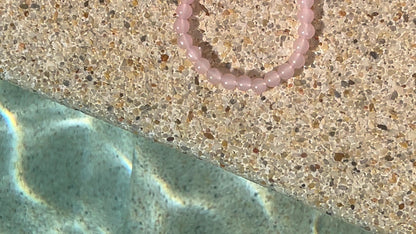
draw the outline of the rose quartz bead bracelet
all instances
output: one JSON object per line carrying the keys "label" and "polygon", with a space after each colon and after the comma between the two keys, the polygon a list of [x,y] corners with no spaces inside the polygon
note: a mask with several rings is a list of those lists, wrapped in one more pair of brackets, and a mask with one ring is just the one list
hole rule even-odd
{"label": "rose quartz bead bracelet", "polygon": [[176,10],[177,18],[174,24],[174,30],[179,34],[178,43],[179,47],[185,49],[187,56],[194,64],[194,68],[198,73],[206,76],[209,82],[215,85],[220,84],[226,89],[233,90],[236,88],[243,91],[251,89],[257,93],[260,94],[270,88],[278,86],[281,82],[286,81],[294,75],[294,69],[298,69],[304,66],[305,62],[305,55],[309,49],[309,44],[308,40],[313,37],[315,30],[311,23],[314,18],[314,13],[311,9],[315,0],[297,0],[298,10],[297,18],[300,23],[298,30],[299,37],[294,43],[293,47],[294,51],[286,63],[279,66],[276,71],[271,71],[265,74],[264,78],[251,78],[245,75],[237,77],[230,73],[223,74],[216,68],[212,67],[209,61],[202,57],[201,48],[193,45],[193,39],[188,33],[190,26],[188,19],[192,16],[193,10],[191,5],[196,0],[181,0],[179,5]]}

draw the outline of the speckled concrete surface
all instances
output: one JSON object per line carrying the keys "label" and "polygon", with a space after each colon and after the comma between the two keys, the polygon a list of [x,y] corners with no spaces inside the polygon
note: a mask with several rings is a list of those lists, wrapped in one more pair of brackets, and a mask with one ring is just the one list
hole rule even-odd
{"label": "speckled concrete surface", "polygon": [[[272,186],[302,199],[315,206],[377,231],[404,233],[416,232],[416,153],[415,149],[416,131],[416,66],[416,2],[409,0],[373,1],[316,1],[315,7],[317,35],[314,39],[307,66],[284,86],[265,92],[261,98],[253,93],[233,92],[214,87],[192,70],[182,51],[176,47],[176,35],[172,33],[176,1],[145,0],[119,1],[114,0],[86,1],[17,1],[8,0],[0,2],[0,71],[12,82],[37,91],[71,106],[174,146],[266,186]],[[231,67],[234,73],[262,74],[285,61],[290,53],[297,27],[294,1],[201,0],[192,34],[198,38],[205,54],[219,67]]]}

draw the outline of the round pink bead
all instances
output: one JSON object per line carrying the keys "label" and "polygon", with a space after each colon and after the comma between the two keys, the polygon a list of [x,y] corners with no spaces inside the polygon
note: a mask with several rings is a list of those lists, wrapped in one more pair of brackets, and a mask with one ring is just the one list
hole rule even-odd
{"label": "round pink bead", "polygon": [[185,4],[191,4],[195,1],[193,0],[181,0],[180,3]]}
{"label": "round pink bead", "polygon": [[189,20],[178,18],[177,18],[174,24],[174,29],[177,33],[181,34],[182,33],[187,33],[189,31],[190,25],[188,21]]}
{"label": "round pink bead", "polygon": [[187,19],[191,16],[193,12],[192,7],[188,4],[182,4],[177,7],[176,12],[179,18],[186,19]]}
{"label": "round pink bead", "polygon": [[279,85],[280,83],[280,78],[278,72],[274,71],[269,71],[271,72],[266,73],[265,78],[264,77],[265,82],[268,87],[275,87]]}
{"label": "round pink bead", "polygon": [[257,78],[253,79],[252,83],[252,87],[253,91],[254,91],[258,94],[260,94],[267,90],[267,86],[265,80],[261,78]]}
{"label": "round pink bead", "polygon": [[294,48],[295,52],[303,54],[306,54],[308,52],[309,48],[309,43],[307,39],[303,37],[299,37],[294,43]]}
{"label": "round pink bead", "polygon": [[195,46],[192,46],[187,49],[187,55],[190,60],[194,62],[195,62],[199,59],[201,58],[202,54],[201,50],[199,50],[201,49]]}
{"label": "round pink bead", "polygon": [[218,69],[214,68],[210,68],[209,70],[208,68],[207,74],[208,75],[206,75],[209,82],[215,85],[220,83],[222,78],[222,74],[221,73]]}
{"label": "round pink bead", "polygon": [[192,37],[188,34],[185,33],[181,35],[178,39],[178,43],[179,47],[183,49],[187,49],[191,47],[193,43],[193,41]]}
{"label": "round pink bead", "polygon": [[222,80],[222,84],[225,89],[231,90],[235,89],[235,88],[237,85],[236,77],[233,75],[228,73],[223,76],[222,77],[221,82]]}
{"label": "round pink bead", "polygon": [[237,88],[242,91],[246,91],[250,89],[251,88],[251,84],[252,82],[251,78],[245,75],[240,76],[237,80]]}
{"label": "round pink bead", "polygon": [[299,25],[298,33],[300,37],[305,37],[307,39],[311,39],[315,33],[315,30],[312,24],[308,23],[301,23],[300,27]]}
{"label": "round pink bead", "polygon": [[210,64],[208,60],[204,58],[199,58],[201,59],[198,59],[195,63],[194,67],[195,69],[199,74],[203,74],[207,73],[208,69],[210,69]]}
{"label": "round pink bead", "polygon": [[294,68],[298,68],[296,69],[303,67],[305,63],[305,59],[304,55],[303,55],[299,53],[293,53],[290,57],[288,63]]}
{"label": "round pink bead", "polygon": [[314,0],[297,0],[298,5],[302,8],[311,8],[313,6],[314,2]]}
{"label": "round pink bead", "polygon": [[282,81],[286,81],[294,75],[294,68],[287,63],[286,63],[279,66],[278,71],[279,76]]}
{"label": "round pink bead", "polygon": [[311,9],[307,8],[303,8],[299,10],[297,16],[298,20],[303,23],[311,23],[313,21],[314,17],[314,13]]}

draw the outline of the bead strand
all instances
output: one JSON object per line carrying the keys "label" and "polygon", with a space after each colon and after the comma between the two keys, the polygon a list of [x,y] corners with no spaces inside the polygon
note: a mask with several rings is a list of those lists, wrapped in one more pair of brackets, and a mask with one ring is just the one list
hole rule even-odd
{"label": "bead strand", "polygon": [[270,88],[276,87],[282,82],[286,81],[294,75],[295,69],[302,68],[305,64],[305,55],[309,49],[309,41],[316,32],[312,24],[314,17],[314,13],[312,9],[315,0],[297,0],[298,9],[297,18],[300,23],[298,30],[298,36],[293,45],[293,52],[286,63],[278,66],[277,71],[273,70],[265,74],[264,78],[251,78],[245,75],[237,77],[230,73],[223,74],[216,68],[212,67],[209,61],[202,57],[202,52],[200,47],[193,45],[193,39],[188,33],[190,29],[189,19],[193,13],[192,4],[195,0],[180,0],[180,3],[176,10],[177,18],[174,24],[174,30],[179,34],[178,43],[179,47],[186,50],[186,55],[194,63],[194,68],[198,73],[206,76],[209,82],[215,85],[221,84],[226,89],[232,90],[237,89],[244,91],[251,89],[258,94],[260,94]]}

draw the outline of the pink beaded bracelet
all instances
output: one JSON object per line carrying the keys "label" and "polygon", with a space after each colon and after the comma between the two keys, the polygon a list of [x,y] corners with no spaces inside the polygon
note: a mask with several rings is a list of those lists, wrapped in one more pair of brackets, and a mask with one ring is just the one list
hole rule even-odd
{"label": "pink beaded bracelet", "polygon": [[298,10],[297,18],[300,23],[298,30],[299,37],[294,43],[294,51],[286,63],[278,67],[277,71],[271,71],[267,73],[264,78],[251,78],[245,75],[237,77],[231,73],[223,74],[216,68],[211,67],[210,62],[206,59],[202,57],[201,48],[193,45],[193,39],[188,33],[190,26],[188,19],[192,16],[193,10],[191,5],[196,0],[181,0],[179,5],[176,10],[177,18],[174,24],[174,30],[179,34],[178,43],[179,47],[186,50],[187,56],[194,64],[194,68],[198,73],[206,76],[209,82],[215,85],[220,84],[226,89],[233,90],[236,88],[243,91],[251,89],[258,94],[260,94],[270,88],[278,86],[282,81],[286,81],[294,75],[294,70],[303,67],[305,63],[305,55],[309,49],[309,44],[308,40],[315,34],[315,29],[311,23],[314,18],[314,13],[311,9],[315,0],[297,0]]}

